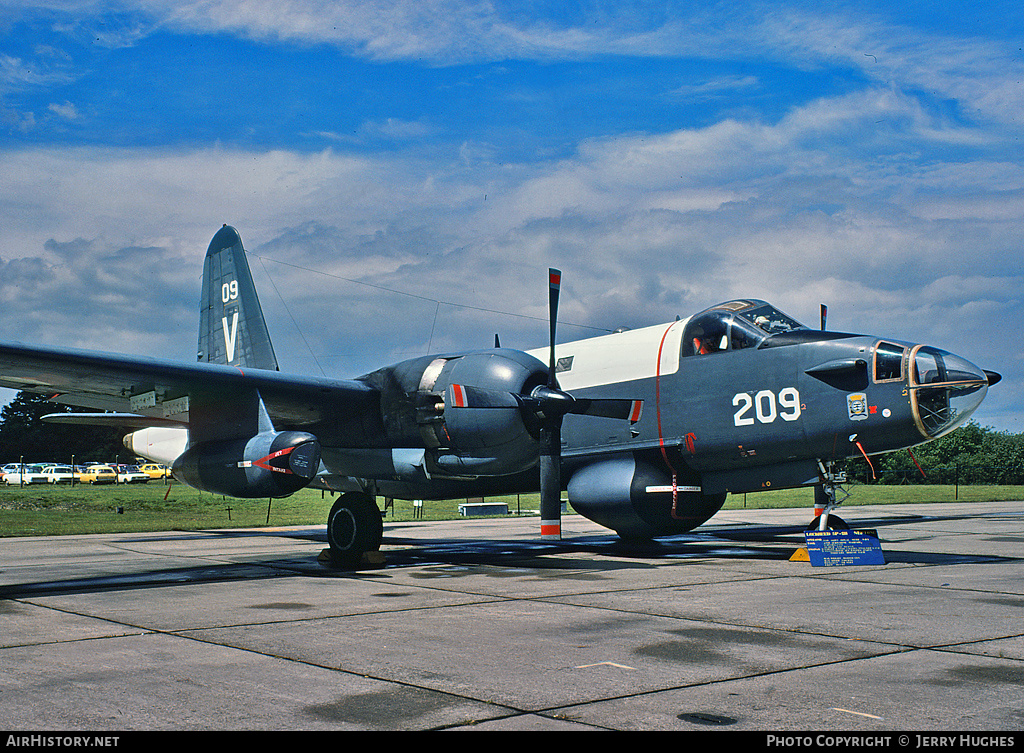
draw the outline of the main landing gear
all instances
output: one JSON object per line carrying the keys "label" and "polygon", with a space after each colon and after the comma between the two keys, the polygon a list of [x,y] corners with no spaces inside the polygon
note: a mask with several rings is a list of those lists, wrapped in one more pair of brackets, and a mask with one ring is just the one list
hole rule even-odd
{"label": "main landing gear", "polygon": [[837,515],[832,514],[833,510],[839,507],[850,495],[842,486],[846,481],[846,471],[835,471],[834,461],[818,462],[821,483],[814,487],[815,505],[815,517],[807,527],[808,531],[821,530],[848,530],[849,526]]}
{"label": "main landing gear", "polygon": [[332,507],[327,519],[327,536],[331,563],[338,567],[352,569],[363,563],[368,553],[379,551],[383,535],[383,523],[381,513],[373,496],[363,492],[349,492],[342,494]]}

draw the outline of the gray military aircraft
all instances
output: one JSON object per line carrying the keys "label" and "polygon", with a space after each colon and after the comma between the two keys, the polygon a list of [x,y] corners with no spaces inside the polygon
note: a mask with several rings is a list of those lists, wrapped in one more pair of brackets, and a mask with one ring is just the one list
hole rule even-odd
{"label": "gray military aircraft", "polygon": [[9,343],[0,345],[0,386],[46,394],[56,403],[108,411],[50,415],[52,421],[117,425],[132,429],[124,444],[139,456],[172,465],[174,477],[198,489],[236,497],[283,497],[310,486],[340,493],[328,516],[327,535],[334,562],[349,567],[380,546],[383,530],[377,495],[402,499],[450,499],[541,490],[541,537],[560,539],[561,494],[564,489],[574,510],[628,539],[678,534],[702,525],[722,507],[727,494],[813,485],[820,514],[811,525],[823,528],[843,525],[831,512],[840,502],[841,463],[847,459],[909,448],[944,435],[964,423],[1000,377],[936,347],[877,337],[826,331],[823,307],[821,329],[807,328],[762,300],[735,300],[715,306],[686,319],[558,345],[555,337],[560,272],[549,271],[549,345],[534,352],[500,348],[419,356],[348,381],[280,372],[238,232],[225,225],[214,237],[205,256],[197,363]]}

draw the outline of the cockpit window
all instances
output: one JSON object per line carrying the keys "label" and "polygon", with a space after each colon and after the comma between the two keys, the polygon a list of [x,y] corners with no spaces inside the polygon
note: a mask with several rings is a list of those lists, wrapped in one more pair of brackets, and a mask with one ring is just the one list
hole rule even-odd
{"label": "cockpit window", "polygon": [[797,329],[804,329],[805,327],[768,304],[763,304],[738,312],[737,316],[747,320],[767,335],[772,335]]}
{"label": "cockpit window", "polygon": [[875,381],[880,382],[894,380],[901,380],[903,376],[903,358],[906,349],[902,346],[881,341],[876,347],[875,354]]}
{"label": "cockpit window", "polygon": [[915,418],[922,433],[929,438],[939,437],[964,423],[987,393],[988,381],[986,375],[964,359],[944,351],[925,346],[916,346],[909,356],[911,397]]}
{"label": "cockpit window", "polygon": [[770,336],[796,329],[807,329],[802,325],[763,301],[741,300],[718,305],[695,316],[688,323],[684,333],[682,356],[701,355],[756,347]]}

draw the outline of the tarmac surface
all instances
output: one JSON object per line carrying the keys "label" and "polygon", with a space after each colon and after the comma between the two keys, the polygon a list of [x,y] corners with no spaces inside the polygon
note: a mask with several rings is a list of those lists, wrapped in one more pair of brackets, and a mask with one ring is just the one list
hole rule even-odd
{"label": "tarmac surface", "polygon": [[789,560],[802,543],[809,510],[724,510],[696,533],[660,540],[645,551],[626,550],[613,534],[575,515],[564,516],[562,542],[540,542],[538,518],[385,523],[384,564],[354,572],[332,571],[316,559],[326,545],[323,527],[0,539],[0,730],[633,730],[1016,731],[1024,728],[1024,502],[849,507],[840,513],[853,527],[877,529],[886,564],[830,567]]}

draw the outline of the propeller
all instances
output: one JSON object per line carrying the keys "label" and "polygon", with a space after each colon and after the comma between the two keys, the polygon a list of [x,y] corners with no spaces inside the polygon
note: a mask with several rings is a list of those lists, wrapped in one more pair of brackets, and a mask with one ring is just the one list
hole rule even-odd
{"label": "propeller", "polygon": [[561,271],[551,268],[549,272],[549,350],[547,383],[536,387],[527,395],[479,388],[468,385],[453,384],[448,388],[447,405],[456,408],[517,408],[532,414],[539,424],[539,454],[541,539],[561,539],[561,477],[560,473],[561,429],[564,416],[569,414],[628,420],[632,423],[639,422],[642,412],[643,400],[607,398],[578,398],[559,388],[556,376],[555,340]]}
{"label": "propeller", "polygon": [[561,539],[561,488],[560,465],[561,427],[563,417],[572,406],[574,398],[558,389],[556,374],[555,339],[561,276],[560,270],[549,269],[549,364],[548,383],[546,389],[536,388],[530,397],[538,401],[542,418],[540,432],[540,510],[542,539]]}

